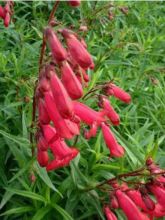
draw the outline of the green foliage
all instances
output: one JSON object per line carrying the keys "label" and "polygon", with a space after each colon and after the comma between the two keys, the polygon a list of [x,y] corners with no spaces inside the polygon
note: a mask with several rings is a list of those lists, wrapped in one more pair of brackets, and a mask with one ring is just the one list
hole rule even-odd
{"label": "green foliage", "polygon": [[[15,2],[14,22],[6,30],[0,22],[0,141],[0,189],[0,219],[11,220],[19,219],[24,220],[38,220],[43,219],[48,220],[52,219],[59,220],[83,220],[104,219],[102,212],[102,205],[99,199],[102,194],[94,187],[97,183],[121,173],[133,170],[143,165],[146,158],[151,155],[159,162],[161,166],[165,166],[164,156],[165,122],[165,97],[164,52],[163,48],[164,32],[164,7],[163,2],[114,2],[114,20],[108,20],[108,2],[98,1],[83,1],[81,7],[73,9],[62,1],[56,14],[58,20],[62,22],[62,26],[74,24],[76,30],[80,25],[80,19],[86,23],[89,29],[85,38],[90,52],[94,58],[96,67],[94,71],[90,71],[91,81],[85,92],[94,87],[96,83],[113,80],[121,87],[130,92],[132,96],[132,103],[127,106],[112,98],[112,102],[121,117],[121,125],[113,130],[120,144],[126,148],[126,156],[121,159],[109,159],[109,152],[103,142],[102,133],[98,132],[97,137],[87,141],[81,135],[76,145],[80,150],[81,154],[72,162],[70,166],[47,174],[45,170],[39,167],[35,159],[31,157],[31,149],[29,138],[32,110],[32,103],[33,91],[38,72],[38,62],[42,37],[42,30],[46,25],[53,3],[41,1],[25,2]],[[125,5],[129,7],[129,15],[123,15],[117,7]],[[86,100],[87,104],[97,109],[95,98]],[[35,183],[29,180],[33,172],[36,177]],[[119,211],[117,214],[120,220],[125,219]]]}

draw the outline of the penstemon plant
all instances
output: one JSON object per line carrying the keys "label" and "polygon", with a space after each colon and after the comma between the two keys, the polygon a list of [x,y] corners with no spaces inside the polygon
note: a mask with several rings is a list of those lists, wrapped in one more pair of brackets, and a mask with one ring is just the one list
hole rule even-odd
{"label": "penstemon plant", "polygon": [[[86,42],[79,32],[88,33],[88,26],[82,25],[78,32],[71,27],[61,26],[55,18],[55,14],[61,2],[57,0],[54,4],[53,8],[49,17],[48,23],[43,32],[43,38],[39,62],[39,71],[38,78],[35,84],[33,102],[32,120],[30,134],[30,140],[32,148],[32,157],[37,159],[39,165],[48,171],[53,171],[70,165],[71,161],[77,158],[81,153],[76,145],[81,135],[88,141],[92,138],[97,136],[100,129],[105,143],[109,151],[110,158],[120,158],[127,154],[124,147],[119,144],[116,137],[111,128],[111,126],[120,126],[120,119],[119,115],[115,110],[110,100],[114,98],[126,104],[131,104],[131,95],[118,86],[113,80],[102,83],[97,83],[95,87],[84,92],[89,87],[90,78],[88,74],[89,70],[95,73],[95,64],[91,54],[88,50]],[[158,166],[150,156],[144,162],[144,166],[131,172],[120,174],[115,177],[97,182],[94,185],[85,187],[79,190],[83,193],[91,191],[95,189],[98,191],[97,199],[99,199],[102,205],[102,210],[107,220],[116,220],[118,211],[120,208],[128,220],[148,220],[165,216],[165,171]],[[10,21],[14,5],[12,1],[7,1],[5,6],[0,8],[0,16],[4,21],[5,28],[9,26]],[[85,104],[86,100],[95,99],[97,104],[98,111]],[[72,7],[79,7],[82,1],[78,0],[73,0],[66,3]],[[121,12],[126,15],[128,14],[128,8],[120,7]],[[110,9],[108,13],[110,21],[114,19],[114,15]],[[31,175],[31,182],[36,182],[35,176]],[[112,2],[109,7],[113,7]]]}

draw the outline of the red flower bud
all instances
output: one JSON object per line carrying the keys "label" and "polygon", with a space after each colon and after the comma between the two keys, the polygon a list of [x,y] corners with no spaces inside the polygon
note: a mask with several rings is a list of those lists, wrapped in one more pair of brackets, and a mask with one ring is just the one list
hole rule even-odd
{"label": "red flower bud", "polygon": [[68,2],[72,7],[76,7],[80,5],[81,1],[82,0],[69,0]]}
{"label": "red flower bud", "polygon": [[50,79],[50,83],[52,91],[57,108],[61,115],[65,118],[71,117],[73,114],[73,107],[72,102],[64,86],[61,81],[57,76],[56,73],[55,73],[51,71],[50,74],[51,74]]}
{"label": "red flower bud", "polygon": [[83,68],[86,69],[93,65],[93,61],[91,56],[81,43],[76,37],[76,36],[68,31],[69,30],[64,29],[62,32],[63,35],[66,40],[66,41],[68,48],[69,52],[74,60]]}
{"label": "red flower bud", "polygon": [[45,31],[45,36],[48,43],[51,51],[52,53],[53,58],[58,62],[60,62],[66,60],[67,56],[66,50],[63,47],[61,43],[55,33],[51,28],[46,28]]}
{"label": "red flower bud", "polygon": [[109,95],[111,95],[126,103],[130,103],[131,101],[131,96],[126,92],[119,87],[114,84],[110,83],[106,89],[106,93]]}
{"label": "red flower bud", "polygon": [[48,163],[49,159],[49,157],[47,151],[42,151],[38,150],[37,154],[37,158],[38,162],[39,163],[41,167],[46,167]]}
{"label": "red flower bud", "polygon": [[123,156],[125,151],[123,147],[118,144],[117,141],[114,136],[109,127],[104,123],[102,123],[101,126],[104,139],[106,144],[110,151],[110,155],[113,157],[121,157]]}
{"label": "red flower bud", "polygon": [[116,196],[120,207],[123,211],[127,217],[128,220],[143,220],[143,216],[142,214],[133,201],[123,192],[121,190],[117,190],[115,193]]}
{"label": "red flower bud", "polygon": [[55,159],[50,162],[46,167],[48,171],[56,169],[62,167],[67,166],[73,158],[75,158],[79,152],[76,148],[69,148],[63,140],[58,139],[57,141],[50,145],[51,152],[52,151],[55,158]]}
{"label": "red flower bud", "polygon": [[106,120],[102,117],[101,113],[97,112],[89,107],[85,105],[82,103],[75,101],[74,100],[73,105],[75,114],[84,122],[89,125],[91,125],[95,122],[99,123],[98,124],[98,125],[102,122]]}
{"label": "red flower bud", "polygon": [[11,20],[10,14],[11,13],[7,12],[4,19],[4,23],[5,27],[8,27],[10,23],[10,18]]}
{"label": "red flower bud", "polygon": [[37,145],[38,149],[38,150],[42,151],[46,151],[47,150],[49,146],[47,141],[46,140],[43,136],[42,134],[40,135],[39,136]]}
{"label": "red flower bud", "polygon": [[52,120],[57,131],[57,133],[60,137],[70,139],[75,135],[70,129],[69,131],[69,126],[68,126],[66,121],[63,119],[58,110],[56,105],[55,101],[51,92],[45,92],[44,94],[46,107],[48,114],[51,120]]}
{"label": "red flower bud", "polygon": [[119,205],[117,200],[115,196],[110,197],[111,200],[110,205],[111,208],[115,209],[119,208]]}
{"label": "red flower bud", "polygon": [[141,193],[139,191],[132,189],[127,191],[126,192],[126,193],[132,200],[136,205],[146,211],[147,209],[147,208],[143,200],[142,199]]}
{"label": "red flower bud", "polygon": [[111,105],[109,100],[105,98],[102,98],[101,103],[102,106],[105,112],[105,113],[112,123],[114,125],[119,125],[120,121],[119,115],[116,113],[114,109]]}
{"label": "red flower bud", "polygon": [[82,97],[83,93],[82,85],[81,84],[72,70],[69,64],[66,61],[66,63],[62,65],[61,69],[62,77],[62,82],[64,85],[68,93],[72,99],[78,99]]}
{"label": "red flower bud", "polygon": [[50,121],[50,119],[48,115],[47,111],[45,107],[45,103],[43,99],[42,101],[41,97],[38,102],[38,106],[39,116],[39,120],[41,124],[48,124]]}
{"label": "red flower bud", "polygon": [[159,204],[165,209],[165,189],[162,188],[154,184],[153,186],[153,184],[149,184],[148,186],[147,184],[148,189],[154,194]]}
{"label": "red flower bud", "polygon": [[110,210],[108,206],[105,206],[104,208],[104,212],[107,220],[117,220],[117,218],[114,213]]}
{"label": "red flower bud", "polygon": [[155,208],[155,204],[151,198],[150,198],[148,194],[144,194],[146,195],[142,195],[142,198],[148,210],[153,211]]}
{"label": "red flower bud", "polygon": [[55,128],[50,125],[42,125],[42,129],[44,136],[45,139],[48,144],[49,144],[55,141],[59,136],[58,136]]}
{"label": "red flower bud", "polygon": [[5,12],[4,8],[0,5],[0,16],[3,20],[5,17]]}
{"label": "red flower bud", "polygon": [[39,82],[38,86],[38,90],[43,94],[45,92],[49,91],[50,89],[50,85],[48,80],[44,77],[45,78],[42,78]]}

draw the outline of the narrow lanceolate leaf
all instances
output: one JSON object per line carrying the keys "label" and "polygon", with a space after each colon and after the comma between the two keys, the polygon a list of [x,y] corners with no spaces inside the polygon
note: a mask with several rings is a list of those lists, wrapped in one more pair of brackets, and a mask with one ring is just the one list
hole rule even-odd
{"label": "narrow lanceolate leaf", "polygon": [[23,207],[13,208],[6,211],[0,215],[1,216],[8,215],[6,216],[11,215],[15,214],[13,215],[20,214],[32,211],[33,209],[33,207],[29,206],[21,206]]}
{"label": "narrow lanceolate leaf", "polygon": [[54,209],[58,211],[56,212],[59,212],[63,218],[65,220],[74,220],[63,208],[56,204],[52,204],[54,203],[51,204]]}
{"label": "narrow lanceolate leaf", "polygon": [[33,200],[37,200],[42,202],[46,202],[45,198],[42,196],[36,193],[29,191],[20,190],[12,188],[7,188],[9,187],[5,188],[7,191],[12,192],[17,195],[19,195],[23,197],[29,198]]}
{"label": "narrow lanceolate leaf", "polygon": [[44,218],[47,214],[48,213],[50,212],[52,208],[49,206],[45,206],[47,207],[43,207],[38,210],[33,217],[32,220],[40,220]]}

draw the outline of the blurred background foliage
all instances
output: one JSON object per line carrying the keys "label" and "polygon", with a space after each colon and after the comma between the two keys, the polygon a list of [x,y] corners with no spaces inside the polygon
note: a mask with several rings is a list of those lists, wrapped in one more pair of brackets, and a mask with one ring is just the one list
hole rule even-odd
{"label": "blurred background foliage", "polygon": [[[66,168],[60,169],[47,174],[45,170],[39,167],[35,159],[31,157],[31,147],[29,141],[29,129],[31,122],[32,103],[33,91],[38,72],[38,62],[42,37],[42,31],[45,26],[54,2],[38,1],[29,2],[28,1],[15,2],[15,11],[12,24],[7,30],[0,21],[0,177],[0,219],[21,220],[38,220],[42,219],[49,220],[84,220],[91,220],[104,219],[102,212],[102,205],[99,198],[104,196],[108,200],[108,194],[102,194],[94,187],[96,183],[112,177],[118,174],[133,170],[143,165],[145,160],[150,154],[165,168],[164,152],[165,126],[165,77],[164,56],[165,22],[164,15],[165,11],[164,2],[114,2],[111,11],[113,18],[109,18],[108,14],[109,6],[113,3],[106,1],[83,1],[80,8],[70,8],[66,2],[61,2],[56,15],[61,27],[73,25],[73,31],[78,29],[81,24],[88,26],[88,32],[82,35],[88,44],[88,48],[94,59],[96,67],[94,71],[90,71],[91,82],[85,92],[94,87],[96,83],[108,81],[113,79],[115,83],[127,91],[132,95],[132,103],[127,106],[113,99],[111,100],[116,110],[121,115],[121,126],[113,128],[120,144],[126,148],[126,156],[121,159],[115,159],[109,158],[109,152],[102,139],[102,135],[99,131],[96,137],[87,142],[81,134],[76,145],[82,153]],[[94,97],[85,101],[87,105],[97,109],[97,101]],[[124,13],[119,9],[124,6],[128,8],[128,13]],[[118,219],[122,220],[126,218],[117,211]],[[34,175],[36,180],[30,181]]]}

